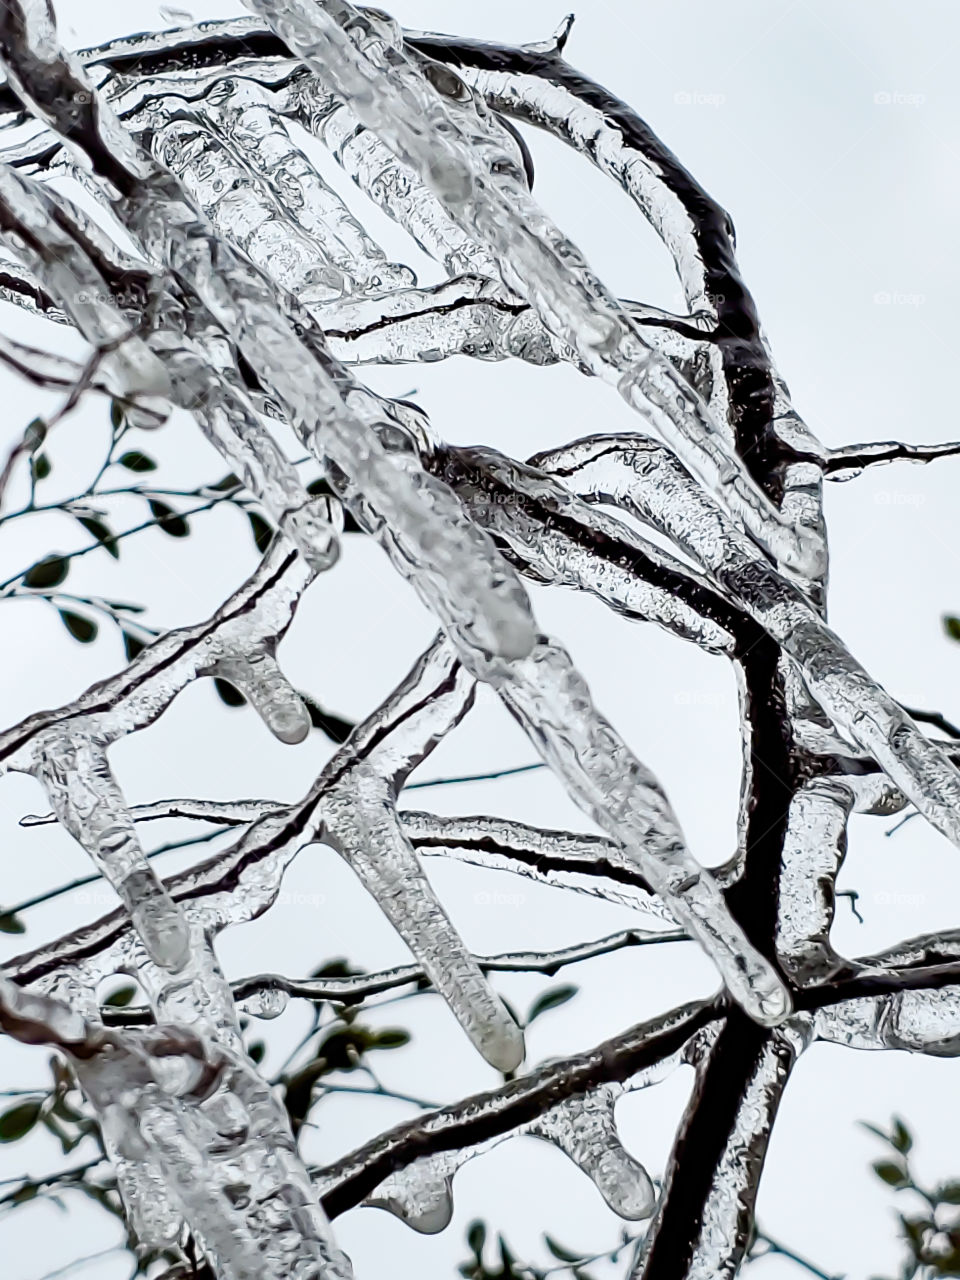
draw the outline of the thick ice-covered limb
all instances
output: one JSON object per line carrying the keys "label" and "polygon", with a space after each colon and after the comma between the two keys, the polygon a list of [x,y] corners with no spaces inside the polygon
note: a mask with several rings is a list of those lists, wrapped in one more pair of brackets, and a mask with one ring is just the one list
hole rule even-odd
{"label": "thick ice-covered limb", "polygon": [[637,436],[590,437],[537,458],[538,465],[564,480],[584,498],[620,504],[665,533],[688,553],[753,616],[798,664],[808,688],[829,716],[850,734],[944,835],[960,845],[960,772],[919,730],[899,704],[861,667],[793,585],[776,572],[664,448]]}
{"label": "thick ice-covered limb", "polygon": [[931,989],[905,989],[881,995],[867,996],[820,1008],[814,1016],[814,1029],[817,1039],[861,1049],[898,1049],[944,1057],[960,1056],[960,982]]}
{"label": "thick ice-covered limb", "polygon": [[447,86],[439,93],[421,70],[409,62],[381,27],[341,0],[314,7],[303,0],[249,0],[249,7],[263,16],[286,42],[339,95],[350,99],[361,119],[429,183],[454,221],[492,250],[505,285],[528,300],[547,326],[576,350],[589,369],[617,386],[624,398],[682,452],[685,460],[763,544],[796,569],[818,573],[821,555],[817,540],[807,531],[791,529],[746,472],[717,423],[689,385],[648,346],[615,299],[592,274],[576,247],[546,218],[517,178],[499,132],[482,118],[469,91]]}
{"label": "thick ice-covered limb", "polygon": [[764,1033],[735,1017],[722,1026],[697,1068],[697,1079],[671,1155],[658,1210],[649,1231],[634,1276],[648,1280],[730,1280],[737,1272],[750,1237],[757,1189],[775,1116],[791,1069],[804,1044],[795,1031]]}
{"label": "thick ice-covered limb", "polygon": [[27,1043],[52,1045],[66,1054],[109,1142],[127,1158],[156,1168],[205,1254],[223,1280],[288,1280],[292,1273],[324,1280],[349,1280],[349,1262],[337,1249],[311,1183],[299,1159],[282,1103],[244,1057],[174,1025],[123,1034],[92,1028],[59,1001],[25,992],[0,978],[0,1024],[6,1032]]}

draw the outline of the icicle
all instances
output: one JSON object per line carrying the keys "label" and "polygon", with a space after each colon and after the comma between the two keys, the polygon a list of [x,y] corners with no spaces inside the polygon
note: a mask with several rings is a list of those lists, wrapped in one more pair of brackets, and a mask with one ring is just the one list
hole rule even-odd
{"label": "icicle", "polygon": [[293,142],[285,128],[278,123],[276,105],[263,90],[244,80],[221,79],[205,98],[203,116],[237,151],[256,175],[266,180],[279,203],[315,244],[319,244],[347,290],[380,293],[402,289],[415,285],[415,273],[407,266],[388,262],[385,253]]}
{"label": "icicle", "polygon": [[839,961],[830,944],[829,935],[834,913],[834,884],[846,850],[846,829],[853,801],[853,792],[835,780],[823,779],[809,782],[798,791],[791,802],[782,850],[776,946],[778,959],[786,973],[801,984],[826,977]]}
{"label": "icicle", "polygon": [[118,788],[110,772],[105,754],[87,739],[57,739],[51,734],[37,747],[40,761],[38,776],[60,821],[90,854],[96,866],[111,883],[126,908],[152,960],[162,969],[172,973],[183,969],[190,960],[190,938],[182,916],[147,861]]}
{"label": "icicle", "polygon": [[280,670],[272,651],[274,646],[268,642],[241,654],[219,659],[213,669],[213,674],[228,681],[239,689],[258,713],[266,726],[279,741],[289,744],[296,744],[305,740],[309,734],[311,726],[310,716],[303,701]]}
{"label": "icicle", "polygon": [[609,1207],[623,1218],[632,1221],[644,1219],[652,1214],[656,1201],[654,1187],[644,1167],[625,1150],[618,1136],[614,1115],[615,1104],[623,1089],[607,1084],[593,1093],[566,1101],[546,1111],[531,1127],[531,1132],[554,1143],[580,1167],[595,1184]]}
{"label": "icicle", "polygon": [[363,1204],[384,1209],[394,1214],[414,1230],[424,1234],[435,1234],[445,1229],[450,1223],[453,1213],[452,1179],[455,1172],[479,1152],[472,1150],[467,1152],[457,1151],[442,1152],[416,1161],[398,1173],[384,1180],[373,1194]]}
{"label": "icicle", "polygon": [[753,948],[728,910],[713,878],[689,853],[674,814],[656,779],[636,758],[594,706],[586,685],[563,648],[543,638],[528,660],[515,664],[492,683],[545,759],[565,782],[573,799],[612,837],[619,841],[679,923],[698,940],[717,967],[735,1000],[757,1021],[774,1026],[790,1013],[790,995],[770,964]]}

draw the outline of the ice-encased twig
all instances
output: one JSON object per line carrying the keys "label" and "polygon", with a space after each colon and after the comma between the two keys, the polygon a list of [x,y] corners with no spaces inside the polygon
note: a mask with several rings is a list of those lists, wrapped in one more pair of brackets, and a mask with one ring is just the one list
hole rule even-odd
{"label": "ice-encased twig", "polygon": [[299,1159],[284,1107],[245,1057],[173,1025],[118,1033],[88,1026],[79,1015],[52,998],[24,992],[5,979],[0,979],[0,1024],[7,1033],[29,1044],[50,1044],[67,1055],[105,1136],[128,1160],[144,1162],[156,1168],[204,1252],[224,1280],[290,1280],[291,1274],[317,1280],[348,1280],[352,1273],[346,1257],[336,1248],[315,1191]]}
{"label": "ice-encased twig", "polygon": [[369,18],[341,0],[311,6],[304,0],[248,0],[248,7],[261,14],[319,77],[352,103],[360,118],[430,185],[453,219],[493,252],[506,287],[526,298],[553,332],[571,345],[593,372],[616,385],[629,404],[645,416],[763,544],[798,571],[818,573],[822,554],[811,532],[789,528],[768,498],[757,488],[698,396],[670,365],[649,348],[619,304],[591,272],[577,249],[545,216],[529,196],[498,131],[482,118],[469,91],[447,86],[442,94],[403,54],[381,18]]}
{"label": "ice-encased twig", "polygon": [[[245,1014],[270,1020],[282,1013],[291,997],[318,1003],[328,1001],[355,1006],[374,996],[413,984],[419,987],[430,981],[421,965],[407,964],[383,970],[346,977],[329,977],[314,979],[295,979],[279,973],[266,973],[235,980],[231,985],[234,998]],[[474,957],[482,973],[518,972],[554,974],[567,966],[637,946],[648,946],[689,940],[681,930],[629,929],[605,936],[594,941],[574,944],[551,951],[524,951]],[[121,1009],[104,1010],[104,1021],[111,1026],[137,1025],[152,1022],[150,1010],[144,1006],[129,1005]]]}
{"label": "ice-encased twig", "polygon": [[38,750],[47,734],[94,738],[103,748],[132,732],[151,724],[190,681],[207,672],[221,658],[240,651],[265,639],[282,635],[290,624],[299,598],[313,576],[311,569],[290,549],[276,542],[244,585],[205,622],[167,633],[143,651],[119,674],[94,684],[74,702],[56,710],[36,713],[0,735],[0,771],[32,772],[38,763]]}
{"label": "ice-encased twig", "polygon": [[619,504],[665,533],[691,556],[750,613],[798,664],[808,688],[827,714],[867,751],[937,829],[960,846],[960,771],[924,736],[899,704],[858,664],[839,639],[817,615],[800,590],[787,581],[765,560],[664,448],[637,436],[589,437],[536,458],[537,464],[562,479],[583,498]]}

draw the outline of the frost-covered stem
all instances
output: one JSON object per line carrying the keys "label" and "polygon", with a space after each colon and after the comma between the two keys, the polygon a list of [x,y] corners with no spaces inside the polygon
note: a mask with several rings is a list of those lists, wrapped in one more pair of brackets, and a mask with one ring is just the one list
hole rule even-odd
{"label": "frost-covered stem", "polygon": [[754,484],[706,407],[668,362],[651,350],[616,300],[592,274],[576,247],[550,222],[529,196],[503,141],[503,131],[481,116],[471,94],[435,75],[430,79],[401,53],[396,31],[385,32],[382,19],[370,19],[340,0],[312,6],[304,0],[249,0],[290,46],[339,95],[351,101],[361,119],[429,184],[457,224],[491,249],[506,287],[527,299],[550,329],[577,351],[588,368],[616,386],[627,401],[683,453],[684,459],[764,545],[801,572],[819,573],[822,554],[810,531],[790,529],[774,506]]}

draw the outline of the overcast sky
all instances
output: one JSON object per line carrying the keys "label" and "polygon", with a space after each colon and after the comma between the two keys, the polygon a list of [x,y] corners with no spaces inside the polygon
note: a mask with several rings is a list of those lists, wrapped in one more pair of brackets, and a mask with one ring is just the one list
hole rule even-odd
{"label": "overcast sky", "polygon": [[[955,231],[960,180],[960,119],[955,72],[960,16],[952,3],[680,1],[595,0],[578,15],[567,58],[629,101],[734,217],[740,262],[798,410],[828,445],[871,439],[940,440],[960,436],[951,383],[960,325]],[[957,1064],[898,1053],[871,1055],[816,1045],[798,1064],[776,1125],[758,1206],[762,1227],[830,1272],[858,1279],[897,1269],[893,1197],[868,1171],[880,1148],[855,1122],[902,1114],[917,1133],[917,1168],[930,1179],[958,1174]],[[868,669],[905,703],[960,717],[960,649],[943,637],[940,615],[960,608],[955,496],[960,464],[949,459],[929,467],[883,467],[826,492],[832,555],[831,623]],[[588,678],[597,702],[665,784],[698,859],[716,865],[733,847],[740,750],[731,669],[651,629],[620,622],[594,601],[534,589],[541,627],[563,639]],[[613,1245],[619,1225],[590,1184],[553,1148],[523,1138],[468,1165],[455,1182],[456,1219],[443,1235],[425,1240],[377,1209],[353,1210],[336,1227],[363,1280],[385,1273],[447,1278],[465,1255],[463,1228],[476,1215],[503,1229],[521,1258],[542,1261],[541,1232],[588,1251]],[[280,653],[287,672],[328,707],[355,719],[369,712],[408,669],[433,632],[429,618],[373,546],[351,539],[339,565],[312,588]],[[175,795],[299,797],[329,752],[319,734],[297,749],[275,744],[250,711],[226,712],[207,685],[193,684],[155,727],[119,744],[111,758],[131,803]],[[486,442],[520,457],[591,431],[637,428],[615,393],[568,370],[458,362],[377,372],[374,385],[394,395],[415,389],[438,431],[455,442]],[[403,960],[406,950],[331,851],[308,849],[290,871],[281,902],[259,923],[224,935],[219,951],[231,977],[267,969],[299,974],[338,954],[371,968]],[[850,956],[957,923],[960,871],[956,850],[918,819],[890,838],[885,819],[855,818],[840,888],[859,890],[863,925],[840,903],[834,944]],[[78,563],[69,588],[150,603],[149,621],[165,627],[203,619],[252,569],[255,552],[242,519],[229,509],[196,518],[194,537],[181,543],[154,531],[127,543],[118,565],[100,551]],[[679,299],[666,253],[623,195],[548,139],[536,139],[536,194],[617,293],[675,309]],[[565,972],[583,994],[530,1032],[528,1062],[574,1051],[716,985],[711,968],[691,945],[605,957]],[[432,859],[427,869],[452,917],[476,952],[559,946],[636,923],[627,910]],[[42,603],[9,601],[1,637],[2,724],[70,699],[123,661],[115,634],[81,648]],[[446,1101],[497,1082],[430,996],[375,1015],[375,1024],[413,1027],[412,1047],[383,1060],[383,1077],[395,1088]],[[82,852],[57,830],[21,830],[18,818],[45,805],[33,780],[12,776],[0,790],[6,853],[0,902],[10,905],[87,870]],[[108,1219],[71,1201],[69,1219],[49,1203],[29,1207],[0,1222],[10,1276],[29,1280],[118,1238]],[[545,38],[564,16],[559,2],[406,0],[394,13],[405,25],[519,42]],[[545,773],[414,794],[409,805],[451,813],[493,812],[551,826],[590,827]],[[475,710],[421,771],[424,778],[528,763],[533,752],[507,715],[482,693]],[[692,1080],[686,1069],[621,1105],[624,1140],[659,1175]],[[76,493],[106,440],[107,405],[93,399],[56,432],[48,498]],[[309,1159],[329,1159],[413,1112],[403,1103],[351,1099],[321,1108],[325,1128],[306,1141]],[[75,46],[166,24],[153,3],[60,3],[61,23]],[[188,423],[175,419],[159,438],[137,440],[160,460],[163,483],[193,485],[227,471]],[[64,518],[28,519],[0,529],[0,569],[4,578],[46,553],[84,544]],[[29,913],[27,939],[1,938],[4,958],[108,910],[112,895],[74,895]],[[1,369],[0,457],[49,404]],[[52,1168],[57,1151],[42,1138],[0,1152],[0,1177]],[[0,1073],[8,1087],[31,1085],[45,1070],[40,1052],[3,1046]],[[8,310],[0,316],[6,332],[75,350],[67,335]],[[275,1066],[305,1023],[300,1008],[266,1029]],[[518,976],[497,984],[522,1009],[547,982]],[[391,254],[408,254],[404,238],[381,219],[370,220]],[[799,1274],[775,1257],[748,1272],[760,1280]],[[77,1274],[118,1280],[126,1265],[116,1258]],[[196,19],[240,12],[220,1],[188,6]],[[117,507],[117,528],[136,522],[138,507]],[[155,842],[183,831],[171,823]]]}

